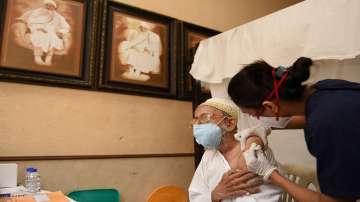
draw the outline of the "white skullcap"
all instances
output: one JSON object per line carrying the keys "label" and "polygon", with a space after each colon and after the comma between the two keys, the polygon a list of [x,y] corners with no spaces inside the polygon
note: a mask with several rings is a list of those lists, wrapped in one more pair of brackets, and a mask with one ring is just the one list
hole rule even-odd
{"label": "white skullcap", "polygon": [[46,4],[50,4],[54,6],[56,9],[57,5],[56,2],[53,0],[44,0],[44,2],[42,3]]}
{"label": "white skullcap", "polygon": [[211,98],[200,104],[200,106],[204,105],[213,107],[219,110],[224,112],[230,116],[236,119],[238,119],[239,109],[237,106],[230,101],[226,99],[218,98]]}

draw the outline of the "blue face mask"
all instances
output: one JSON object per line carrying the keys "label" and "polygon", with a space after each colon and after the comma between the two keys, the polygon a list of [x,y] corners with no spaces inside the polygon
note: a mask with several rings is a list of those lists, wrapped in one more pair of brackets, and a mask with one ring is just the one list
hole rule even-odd
{"label": "blue face mask", "polygon": [[204,124],[194,124],[193,127],[193,134],[195,138],[197,143],[202,145],[204,148],[209,149],[216,149],[219,147],[221,140],[222,134],[222,130],[217,124],[213,123],[208,123]]}

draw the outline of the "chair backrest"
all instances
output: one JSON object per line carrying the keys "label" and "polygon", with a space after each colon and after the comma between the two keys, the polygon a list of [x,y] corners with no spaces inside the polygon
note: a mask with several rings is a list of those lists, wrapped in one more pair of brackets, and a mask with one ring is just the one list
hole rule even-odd
{"label": "chair backrest", "polygon": [[[319,189],[316,178],[315,171],[312,169],[297,165],[282,165],[282,167],[285,171],[286,173],[286,177],[291,181],[304,187],[315,191]],[[288,194],[289,193],[284,192],[281,196],[279,200],[279,202],[295,202],[295,199]]]}
{"label": "chair backrest", "polygon": [[173,185],[165,185],[167,186],[162,186],[158,188],[150,194],[147,200],[147,202],[188,202],[188,193],[183,188]]}
{"label": "chair backrest", "polygon": [[88,189],[90,190],[85,190],[73,191],[69,193],[68,192],[68,197],[78,202],[120,202],[120,196],[119,192],[115,189]]}

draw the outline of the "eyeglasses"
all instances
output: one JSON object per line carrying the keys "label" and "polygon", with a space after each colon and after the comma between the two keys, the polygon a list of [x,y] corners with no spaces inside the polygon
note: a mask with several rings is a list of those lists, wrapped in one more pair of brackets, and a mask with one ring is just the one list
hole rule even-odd
{"label": "eyeglasses", "polygon": [[[190,127],[191,127],[195,124],[204,124],[209,123],[214,116],[214,114],[212,113],[202,113],[204,114],[200,114],[199,117],[197,117],[193,118],[190,122]],[[220,117],[219,115],[219,118],[222,118],[220,122],[223,120],[225,119],[223,118],[229,118],[226,116],[222,116]]]}
{"label": "eyeglasses", "polygon": [[202,113],[204,114],[200,114],[199,117],[197,117],[193,118],[190,122],[190,126],[193,126],[195,124],[204,124],[210,122],[211,118],[214,115],[211,113]]}

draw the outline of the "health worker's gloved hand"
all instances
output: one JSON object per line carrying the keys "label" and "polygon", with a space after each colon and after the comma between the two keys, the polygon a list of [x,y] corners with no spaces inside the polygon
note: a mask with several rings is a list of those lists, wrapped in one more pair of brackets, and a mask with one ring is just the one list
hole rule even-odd
{"label": "health worker's gloved hand", "polygon": [[247,150],[243,153],[246,163],[248,170],[257,174],[263,177],[264,181],[268,181],[271,174],[274,170],[278,169],[278,166],[276,161],[271,150],[268,148],[264,154],[264,152],[261,147],[262,146],[255,144],[257,143],[252,143],[249,149]]}
{"label": "health worker's gloved hand", "polygon": [[241,150],[244,151],[245,149],[246,141],[249,137],[254,136],[260,137],[265,147],[266,148],[268,144],[267,137],[271,132],[271,128],[263,126],[259,124],[255,126],[242,130],[234,135],[235,139],[236,139],[240,142]]}

